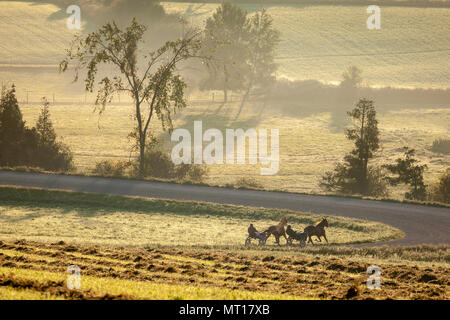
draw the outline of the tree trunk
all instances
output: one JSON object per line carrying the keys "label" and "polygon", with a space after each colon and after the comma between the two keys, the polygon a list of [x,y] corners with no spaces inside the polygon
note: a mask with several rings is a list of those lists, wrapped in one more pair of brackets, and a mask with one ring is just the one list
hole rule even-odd
{"label": "tree trunk", "polygon": [[368,191],[368,182],[369,184],[368,177],[368,160],[366,159],[363,160],[362,177],[362,188],[361,192],[363,195],[367,195]]}
{"label": "tree trunk", "polygon": [[226,89],[224,89],[224,103],[227,103],[228,99],[228,90]]}
{"label": "tree trunk", "polygon": [[140,148],[139,167],[139,174],[140,178],[143,178],[145,174],[145,139],[141,137],[140,138],[140,144],[139,148]]}
{"label": "tree trunk", "polygon": [[236,121],[238,119],[245,104],[248,98],[251,88],[250,85],[247,90],[242,99],[239,110],[235,118]]}
{"label": "tree trunk", "polygon": [[367,153],[365,149],[366,148],[365,133],[366,110],[365,106],[364,107],[361,114],[361,125],[360,134],[361,144],[359,152],[359,157],[362,164],[361,180],[360,184],[361,190],[360,189],[361,194],[366,195],[367,193],[368,186],[367,171],[368,159],[366,159]]}

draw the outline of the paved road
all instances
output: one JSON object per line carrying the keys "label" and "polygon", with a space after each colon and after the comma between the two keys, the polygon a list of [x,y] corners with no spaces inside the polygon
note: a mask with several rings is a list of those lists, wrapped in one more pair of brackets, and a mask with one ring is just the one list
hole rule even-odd
{"label": "paved road", "polygon": [[404,238],[388,242],[389,245],[432,244],[450,244],[450,209],[408,204],[337,197],[295,194],[278,192],[271,192],[227,189],[223,188],[185,185],[157,182],[128,180],[88,177],[0,171],[0,185],[9,185],[90,192],[183,200],[190,200],[271,208],[287,209],[339,216],[365,219],[382,222],[398,228],[404,231],[406,235]]}

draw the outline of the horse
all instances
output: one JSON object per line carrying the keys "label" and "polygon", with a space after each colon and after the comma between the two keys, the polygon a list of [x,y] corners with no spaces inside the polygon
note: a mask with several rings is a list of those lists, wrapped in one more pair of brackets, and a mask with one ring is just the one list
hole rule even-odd
{"label": "horse", "polygon": [[275,235],[274,236],[276,240],[275,243],[276,243],[279,245],[280,245],[279,240],[281,236],[285,236],[284,237],[286,240],[286,244],[288,244],[288,242],[284,227],[287,225],[287,219],[284,217],[283,217],[278,225],[272,226],[271,226],[266,230],[262,233],[264,233],[268,235],[266,239],[271,235]]}
{"label": "horse", "polygon": [[259,245],[264,245],[268,236],[266,233],[262,232],[258,232],[256,228],[252,225],[251,223],[248,229],[248,236],[246,240],[245,241],[245,245],[249,245],[251,243],[251,239],[255,239],[259,240]]}
{"label": "horse", "polygon": [[324,218],[314,226],[312,225],[305,227],[304,232],[308,234],[309,240],[307,241],[314,245],[314,244],[311,237],[315,235],[318,239],[317,241],[321,242],[321,237],[323,236],[327,243],[328,245],[328,240],[327,240],[325,232],[325,227],[328,227],[328,222],[326,218]]}
{"label": "horse", "polygon": [[306,232],[295,232],[289,224],[286,229],[286,233],[288,236],[288,241],[289,245],[292,245],[293,240],[295,240],[299,241],[299,245],[302,247],[306,245],[306,242],[308,235]]}

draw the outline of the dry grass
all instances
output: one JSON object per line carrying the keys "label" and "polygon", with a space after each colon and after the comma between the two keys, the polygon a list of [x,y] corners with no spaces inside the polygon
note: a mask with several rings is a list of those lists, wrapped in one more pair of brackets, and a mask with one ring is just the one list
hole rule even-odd
{"label": "dry grass", "polygon": [[[364,299],[447,299],[449,290],[448,265],[422,267],[391,263],[367,257],[365,261],[330,255],[324,256],[311,256],[295,249],[283,256],[261,251],[255,253],[242,251],[166,248],[127,249],[93,246],[77,246],[60,241],[52,244],[19,240],[14,242],[0,242],[0,298],[5,299],[191,299],[345,299],[349,298]],[[78,265],[81,270],[81,288],[77,290],[68,290],[65,282],[68,276],[65,272],[69,265]],[[368,276],[367,267],[376,262],[381,271],[381,290],[370,290],[365,286]],[[350,297],[351,288],[357,288],[358,295]]]}

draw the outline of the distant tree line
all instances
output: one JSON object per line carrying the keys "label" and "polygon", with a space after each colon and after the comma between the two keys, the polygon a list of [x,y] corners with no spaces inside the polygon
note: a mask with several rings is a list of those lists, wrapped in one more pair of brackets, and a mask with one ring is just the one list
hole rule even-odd
{"label": "distant tree line", "polygon": [[13,85],[11,89],[2,88],[0,104],[0,166],[13,167],[17,166],[38,167],[45,170],[58,171],[67,171],[73,169],[73,156],[69,148],[64,144],[57,141],[57,137],[50,118],[49,104],[44,98],[43,106],[35,127],[30,128],[26,126],[21,113],[15,93],[15,88]]}

